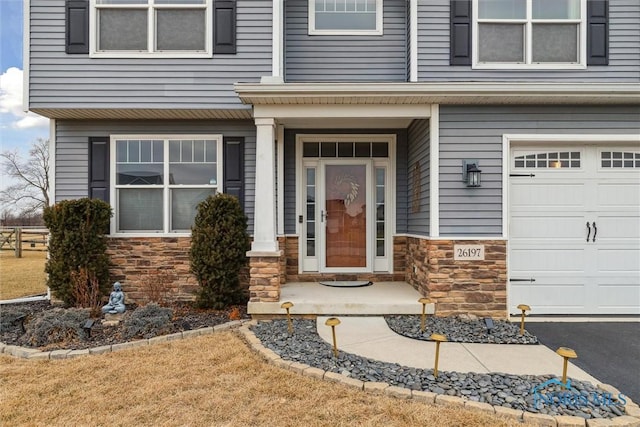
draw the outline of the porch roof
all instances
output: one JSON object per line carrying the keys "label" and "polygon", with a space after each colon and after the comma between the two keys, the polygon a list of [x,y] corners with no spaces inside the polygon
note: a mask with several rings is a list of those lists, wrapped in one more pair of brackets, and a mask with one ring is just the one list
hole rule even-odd
{"label": "porch roof", "polygon": [[293,105],[311,104],[316,105],[357,104],[361,105],[372,104],[402,105],[423,104],[640,104],[640,83],[579,83],[503,82],[454,82],[450,83],[430,82],[408,83],[238,83],[233,86],[243,103],[257,105]]}

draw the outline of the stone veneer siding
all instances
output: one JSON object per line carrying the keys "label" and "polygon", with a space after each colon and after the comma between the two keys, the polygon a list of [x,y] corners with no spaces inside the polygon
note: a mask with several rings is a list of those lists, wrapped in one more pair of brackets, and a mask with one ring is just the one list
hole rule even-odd
{"label": "stone veneer siding", "polygon": [[[191,242],[191,237],[125,237],[125,238],[108,238],[108,253],[111,262],[110,271],[110,278],[113,282],[117,281],[121,282],[128,302],[144,303],[152,300],[154,296],[159,296],[167,302],[184,301],[194,301],[199,287],[196,278],[190,271],[189,253]],[[240,275],[241,283],[245,288],[248,284],[248,266]]]}
{"label": "stone veneer siding", "polygon": [[[484,317],[505,318],[507,314],[506,291],[507,272],[506,267],[506,240],[466,240],[462,241],[448,240],[433,240],[410,237],[407,241],[407,281],[423,294],[433,299],[436,303],[436,315],[443,316],[454,314],[470,313]],[[485,261],[454,261],[454,248],[454,244],[473,245],[485,245]]]}

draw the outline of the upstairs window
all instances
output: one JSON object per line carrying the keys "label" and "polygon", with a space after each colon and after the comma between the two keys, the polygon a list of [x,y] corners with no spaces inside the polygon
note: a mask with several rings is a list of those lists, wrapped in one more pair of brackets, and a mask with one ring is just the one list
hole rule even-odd
{"label": "upstairs window", "polygon": [[586,51],[586,5],[584,0],[475,0],[474,5],[474,51],[474,65],[479,68],[571,68],[584,67]]}
{"label": "upstairs window", "polygon": [[309,0],[309,34],[314,35],[382,35],[382,0]]}
{"label": "upstairs window", "polygon": [[183,56],[194,57],[211,55],[211,44],[212,0],[93,0],[91,9],[93,26],[91,35],[93,42],[93,54],[97,56],[144,56],[148,55],[178,57]]}

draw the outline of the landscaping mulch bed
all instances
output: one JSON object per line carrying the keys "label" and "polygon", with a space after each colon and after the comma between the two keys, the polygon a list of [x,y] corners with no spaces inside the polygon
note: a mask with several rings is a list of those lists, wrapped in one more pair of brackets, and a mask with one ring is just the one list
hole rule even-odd
{"label": "landscaping mulch bed", "polygon": [[[201,309],[195,308],[191,303],[177,303],[165,306],[173,311],[169,324],[156,334],[161,335],[195,329],[214,326],[235,320],[248,318],[246,312],[246,305],[234,306],[224,310]],[[97,319],[91,330],[90,337],[83,333],[78,336],[68,335],[68,339],[38,347],[36,347],[46,351],[60,349],[80,350],[99,346],[116,344],[131,341],[137,339],[146,339],[156,336],[153,331],[147,331],[143,336],[139,336],[132,339],[125,335],[125,323],[139,307],[135,304],[126,304],[127,309],[118,325],[112,326],[107,326],[103,324],[104,319]],[[30,322],[50,310],[61,309],[61,307],[53,305],[48,301],[39,301],[26,303],[0,305],[0,342],[9,345],[16,345],[26,347],[34,347],[28,340],[19,321],[12,320],[22,314],[25,315],[24,324],[28,329]]]}

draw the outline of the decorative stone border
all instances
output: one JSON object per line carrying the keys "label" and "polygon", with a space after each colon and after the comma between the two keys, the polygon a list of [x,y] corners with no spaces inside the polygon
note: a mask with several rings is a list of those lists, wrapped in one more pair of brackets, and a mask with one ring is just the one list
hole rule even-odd
{"label": "decorative stone border", "polygon": [[[457,406],[515,419],[521,421],[543,426],[556,427],[640,427],[640,407],[628,398],[625,407],[627,415],[606,419],[586,419],[575,416],[552,416],[544,414],[539,414],[492,405],[485,403],[466,400],[460,397],[438,394],[431,392],[417,391],[380,382],[366,382],[337,373],[323,370],[302,363],[285,360],[272,350],[265,347],[248,327],[257,324],[258,320],[251,320],[244,323],[238,330],[242,337],[252,349],[273,365],[307,376],[317,379],[339,383],[349,387],[371,393],[390,396],[401,399],[412,399],[416,401],[431,404]],[[599,384],[598,388],[613,394],[619,394],[618,390],[608,384]]]}
{"label": "decorative stone border", "polygon": [[96,347],[80,350],[62,350],[42,351],[30,348],[4,344],[0,342],[0,354],[10,355],[19,358],[34,360],[52,360],[69,359],[82,356],[108,353],[126,349],[143,347],[160,343],[190,338],[203,335],[208,335],[228,330],[237,329],[251,320],[246,319],[233,321],[211,327],[185,331],[172,334],[159,336],[152,338]]}

